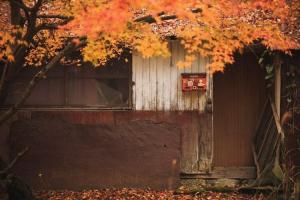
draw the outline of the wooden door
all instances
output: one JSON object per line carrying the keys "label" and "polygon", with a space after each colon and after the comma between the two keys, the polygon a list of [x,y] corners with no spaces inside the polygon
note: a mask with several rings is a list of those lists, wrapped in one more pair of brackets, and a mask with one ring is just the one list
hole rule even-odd
{"label": "wooden door", "polygon": [[258,121],[259,116],[266,98],[265,91],[265,84],[263,71],[257,63],[257,58],[250,54],[248,55],[238,56],[234,65],[228,66],[223,73],[218,73],[214,75],[214,113],[213,117],[214,135],[214,154],[213,165],[219,167],[238,167],[253,166],[253,160],[251,144]]}

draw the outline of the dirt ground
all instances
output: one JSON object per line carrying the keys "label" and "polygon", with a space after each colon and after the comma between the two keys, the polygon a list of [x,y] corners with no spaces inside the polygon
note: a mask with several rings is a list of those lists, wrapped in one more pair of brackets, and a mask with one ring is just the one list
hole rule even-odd
{"label": "dirt ground", "polygon": [[208,192],[199,194],[191,195],[176,195],[171,191],[157,191],[149,190],[133,189],[129,189],[123,188],[125,189],[115,189],[93,190],[87,190],[79,192],[71,191],[39,191],[35,193],[38,199],[45,200],[174,200],[234,200],[264,200],[264,197],[261,195],[251,195],[232,193],[224,193]]}

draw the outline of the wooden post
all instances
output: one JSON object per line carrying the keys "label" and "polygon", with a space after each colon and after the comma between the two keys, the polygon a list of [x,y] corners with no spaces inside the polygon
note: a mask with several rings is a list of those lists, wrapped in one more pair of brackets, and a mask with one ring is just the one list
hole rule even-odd
{"label": "wooden post", "polygon": [[300,180],[298,179],[297,179],[294,185],[294,199],[300,199]]}
{"label": "wooden post", "polygon": [[200,123],[199,145],[199,154],[198,169],[200,172],[204,172],[208,173],[210,172],[212,168],[213,156],[213,75],[208,69],[207,76],[207,81],[206,102],[205,110],[202,116]]}
{"label": "wooden post", "polygon": [[277,114],[280,121],[280,114],[281,96],[281,63],[282,65],[281,60],[279,53],[278,52],[275,56],[274,67],[275,67],[274,80],[274,100]]}

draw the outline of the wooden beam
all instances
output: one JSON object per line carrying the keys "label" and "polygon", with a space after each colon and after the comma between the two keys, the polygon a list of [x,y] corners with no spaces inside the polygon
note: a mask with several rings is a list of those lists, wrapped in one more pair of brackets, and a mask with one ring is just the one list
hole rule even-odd
{"label": "wooden beam", "polygon": [[181,177],[183,179],[194,179],[192,178],[199,179],[218,179],[222,178],[235,179],[252,179],[256,178],[256,171],[255,167],[216,167],[209,173],[201,173],[185,174],[181,174],[180,178]]}
{"label": "wooden beam", "polygon": [[278,115],[280,121],[280,114],[281,96],[281,63],[281,58],[279,53],[276,53],[274,62],[275,68],[274,85],[274,98],[276,110],[277,115]]}
{"label": "wooden beam", "polygon": [[284,138],[284,134],[283,129],[280,123],[280,120],[279,115],[276,110],[277,110],[276,106],[271,100],[270,98],[270,100],[272,111],[274,118],[274,119],[276,126],[278,134],[281,136],[281,140],[282,139]]}
{"label": "wooden beam", "polygon": [[199,143],[199,154],[198,169],[199,171],[210,172],[212,167],[213,159],[213,76],[208,69],[207,74],[207,84],[206,99],[206,103],[205,110],[199,123],[200,124]]}

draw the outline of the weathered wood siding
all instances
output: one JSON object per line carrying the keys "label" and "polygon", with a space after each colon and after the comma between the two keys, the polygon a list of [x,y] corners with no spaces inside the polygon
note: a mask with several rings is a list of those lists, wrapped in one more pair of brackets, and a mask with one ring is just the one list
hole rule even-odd
{"label": "weathered wood siding", "polygon": [[181,86],[181,73],[201,73],[206,72],[206,66],[208,62],[208,59],[199,56],[198,58],[190,67],[182,68],[177,67],[177,62],[184,59],[185,54],[184,50],[178,41],[170,41],[170,45],[171,56],[167,58],[157,57],[145,59],[140,55],[136,53],[133,53],[132,74],[132,78],[134,83],[133,88],[133,108],[136,110],[158,110],[162,111],[177,110],[196,110],[203,111],[205,106],[206,96],[205,92],[191,92],[183,93]]}

